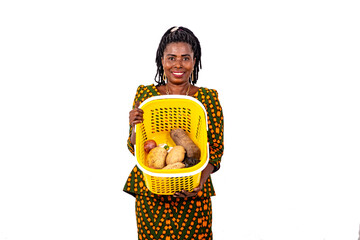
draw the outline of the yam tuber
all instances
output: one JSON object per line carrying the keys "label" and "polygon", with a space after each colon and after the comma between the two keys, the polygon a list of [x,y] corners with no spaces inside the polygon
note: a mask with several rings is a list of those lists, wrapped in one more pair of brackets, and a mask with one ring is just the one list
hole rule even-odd
{"label": "yam tuber", "polygon": [[172,129],[170,133],[171,138],[172,138],[176,145],[182,146],[185,148],[187,157],[198,159],[200,159],[200,150],[199,148],[192,140],[183,129]]}

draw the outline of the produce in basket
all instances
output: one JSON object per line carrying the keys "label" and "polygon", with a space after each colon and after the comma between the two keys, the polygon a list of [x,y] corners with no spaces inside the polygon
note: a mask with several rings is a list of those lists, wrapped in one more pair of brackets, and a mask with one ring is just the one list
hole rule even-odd
{"label": "produce in basket", "polygon": [[166,143],[165,143],[157,145],[164,148],[169,152],[170,148]]}
{"label": "produce in basket", "polygon": [[199,148],[192,140],[187,134],[184,130],[179,128],[180,129],[175,129],[171,130],[170,135],[172,139],[175,143],[177,145],[183,146],[184,147],[186,151],[186,155],[191,158],[200,159],[200,155],[201,153]]}
{"label": "produce in basket", "polygon": [[200,160],[198,159],[186,157],[183,162],[184,163],[186,168],[194,166],[200,162]]}
{"label": "produce in basket", "polygon": [[171,164],[170,164],[164,167],[163,169],[177,169],[184,168],[185,166],[185,164],[181,162],[176,162]]}
{"label": "produce in basket", "polygon": [[174,146],[169,152],[166,158],[166,164],[169,165],[174,163],[181,162],[184,160],[185,156],[185,148],[182,146]]}
{"label": "produce in basket", "polygon": [[151,168],[160,169],[161,169],[166,166],[165,161],[166,163],[167,150],[162,147],[156,147],[152,149],[151,149],[148,155],[147,156],[147,163],[146,165]]}
{"label": "produce in basket", "polygon": [[144,144],[144,151],[147,153],[149,153],[151,149],[155,148],[157,145],[157,144],[154,140],[150,139],[151,140],[147,140]]}

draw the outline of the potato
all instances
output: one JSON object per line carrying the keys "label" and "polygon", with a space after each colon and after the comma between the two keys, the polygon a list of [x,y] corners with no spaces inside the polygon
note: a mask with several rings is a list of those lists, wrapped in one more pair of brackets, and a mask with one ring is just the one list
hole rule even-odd
{"label": "potato", "polygon": [[152,149],[151,149],[147,157],[147,166],[151,168],[160,169],[162,169],[165,165],[166,158],[167,154],[167,151],[162,147],[156,147]]}
{"label": "potato", "polygon": [[186,155],[191,158],[200,159],[200,155],[201,153],[199,148],[191,139],[183,129],[172,129],[170,133],[171,138],[172,138],[176,145],[182,146],[184,147],[186,151]]}
{"label": "potato", "polygon": [[185,166],[185,164],[181,162],[176,162],[172,164],[170,164],[168,165],[163,168],[164,169],[177,169],[184,168]]}
{"label": "potato", "polygon": [[167,156],[166,159],[166,163],[167,165],[172,164],[178,162],[182,162],[184,160],[185,156],[185,148],[182,146],[174,146],[170,151]]}

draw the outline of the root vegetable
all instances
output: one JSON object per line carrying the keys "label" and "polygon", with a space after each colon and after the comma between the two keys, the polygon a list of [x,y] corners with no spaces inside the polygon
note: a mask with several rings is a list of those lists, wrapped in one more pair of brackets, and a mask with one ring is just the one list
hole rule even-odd
{"label": "root vegetable", "polygon": [[184,168],[185,166],[185,164],[181,162],[175,162],[177,163],[170,164],[163,168],[164,169],[177,169]]}
{"label": "root vegetable", "polygon": [[155,148],[157,145],[157,143],[153,140],[149,139],[151,140],[147,140],[144,144],[144,151],[147,153],[149,153],[151,149]]}
{"label": "root vegetable", "polygon": [[160,169],[162,169],[165,165],[166,158],[167,154],[167,151],[162,147],[156,147],[152,149],[151,149],[147,157],[147,166],[151,168]]}
{"label": "root vegetable", "polygon": [[171,138],[172,138],[176,145],[179,145],[184,147],[186,151],[186,155],[191,158],[200,159],[200,155],[201,153],[199,148],[192,140],[183,129],[173,129],[170,133]]}
{"label": "root vegetable", "polygon": [[167,156],[166,159],[166,164],[169,165],[178,162],[182,162],[184,160],[185,156],[185,148],[182,146],[174,146],[170,151]]}
{"label": "root vegetable", "polygon": [[186,168],[194,166],[200,162],[200,160],[193,158],[186,157],[183,162],[184,163]]}

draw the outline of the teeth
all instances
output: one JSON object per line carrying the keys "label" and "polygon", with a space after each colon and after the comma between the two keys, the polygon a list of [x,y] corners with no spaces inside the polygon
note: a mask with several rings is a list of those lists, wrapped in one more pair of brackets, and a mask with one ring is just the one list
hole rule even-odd
{"label": "teeth", "polygon": [[183,73],[175,73],[175,72],[172,74],[180,76],[181,75],[183,75]]}

